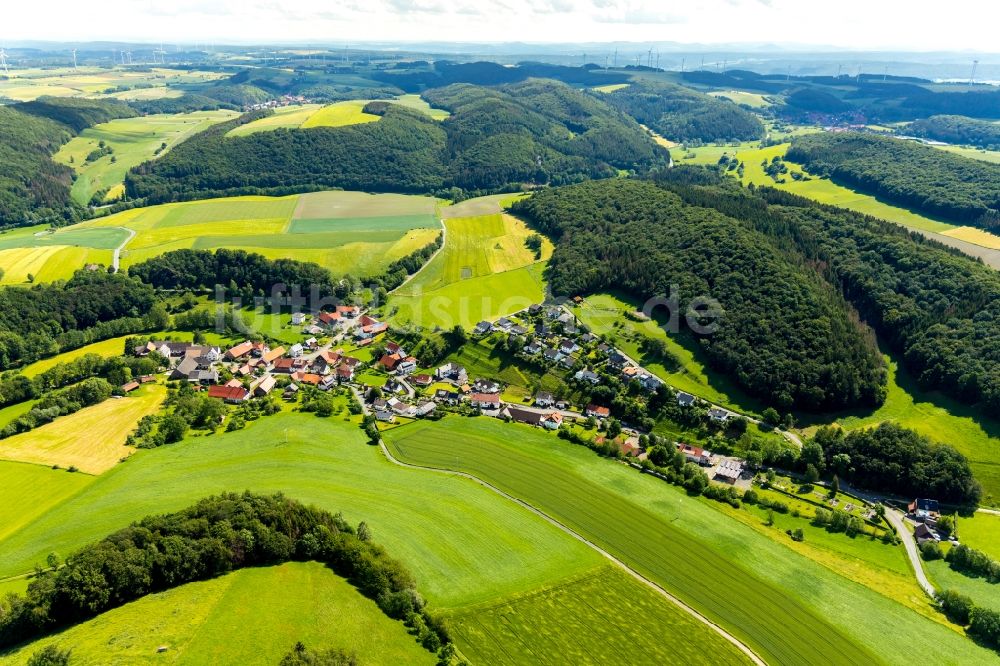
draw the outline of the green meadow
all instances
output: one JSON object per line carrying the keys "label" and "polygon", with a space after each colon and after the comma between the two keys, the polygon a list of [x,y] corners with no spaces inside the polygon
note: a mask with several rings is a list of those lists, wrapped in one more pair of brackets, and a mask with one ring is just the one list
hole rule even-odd
{"label": "green meadow", "polygon": [[[87,205],[96,191],[108,190],[107,201],[121,197],[126,171],[140,163],[151,160],[182,141],[214,124],[236,117],[239,112],[220,110],[170,115],[162,114],[115,120],[86,129],[61,147],[53,157],[55,161],[73,168],[77,177],[72,186],[71,195],[79,204]],[[86,161],[88,154],[98,149],[101,140],[114,151],[91,162]]]}
{"label": "green meadow", "polygon": [[386,617],[373,601],[362,596],[353,586],[319,563],[311,562],[241,570],[215,579],[192,583],[148,596],[0,656],[0,664],[25,664],[32,653],[50,644],[72,652],[72,664],[157,664],[166,661],[177,664],[235,663],[246,664],[276,664],[299,640],[315,650],[338,648],[355,654],[361,664],[435,664],[435,657],[419,645],[403,624]]}
{"label": "green meadow", "polygon": [[85,67],[68,67],[14,69],[0,81],[0,97],[7,97],[19,101],[29,101],[44,96],[69,97],[100,97],[105,96],[126,99],[140,99],[169,96],[173,93],[170,87],[207,82],[223,78],[227,75],[217,72],[153,67],[143,70],[121,68]]}
{"label": "green meadow", "polygon": [[929,618],[784,545],[777,535],[767,536],[725,515],[707,500],[690,498],[681,490],[533,428],[493,420],[451,417],[438,422],[420,422],[387,431],[384,436],[395,454],[407,463],[468,472],[535,506],[597,543],[738,636],[769,663],[912,663],[911,646],[920,643],[923,659],[948,663],[996,662],[997,656],[965,639],[957,630]]}
{"label": "green meadow", "polygon": [[21,284],[33,282],[47,282],[70,278],[76,270],[90,264],[105,266],[111,264],[113,249],[121,244],[128,236],[128,232],[119,228],[97,229],[87,229],[76,226],[54,230],[34,227],[24,230],[14,230],[0,236],[0,267],[3,271],[1,284]]}
{"label": "green meadow", "polygon": [[168,204],[126,211],[73,226],[68,230],[105,230],[116,228],[127,237],[127,229],[137,232],[122,251],[121,260],[123,268],[173,250],[189,248],[210,250],[220,248],[240,249],[261,254],[271,259],[286,258],[315,262],[337,273],[350,273],[364,276],[378,273],[391,263],[431,243],[441,230],[435,213],[436,200],[430,197],[331,191],[281,197],[248,196]]}
{"label": "green meadow", "polygon": [[552,244],[545,238],[539,257],[525,246],[525,241],[532,232],[522,221],[500,212],[495,197],[488,201],[458,204],[476,213],[493,208],[498,212],[457,218],[448,208],[442,210],[446,232],[444,248],[408,282],[396,290],[389,299],[388,308],[397,323],[411,323],[429,328],[450,328],[457,324],[467,328],[484,319],[492,320],[522,309],[544,299],[544,267],[552,251]]}
{"label": "green meadow", "polygon": [[[0,541],[0,579],[28,572],[54,550],[62,556],[143,516],[179,509],[206,495],[228,490],[277,491],[332,511],[342,511],[350,522],[367,521],[376,540],[408,565],[431,606],[468,626],[458,637],[460,649],[476,654],[497,650],[471,626],[492,626],[501,619],[503,604],[530,606],[538,622],[517,628],[519,655],[533,659],[569,636],[552,636],[553,628],[575,622],[574,617],[610,618],[620,611],[617,600],[623,596],[649,616],[644,625],[666,644],[690,642],[734,662],[730,646],[702,625],[695,626],[668,602],[644,592],[642,585],[631,579],[616,580],[614,594],[592,595],[593,583],[580,582],[607,563],[599,554],[532,513],[463,478],[399,467],[387,461],[378,449],[369,445],[354,419],[285,412],[248,425],[247,430],[210,436],[193,436],[178,444],[141,451],[62,501],[55,501]],[[589,653],[605,650],[609,634],[627,662],[641,661],[644,654],[605,622],[596,622],[573,635],[573,649]],[[210,625],[223,626],[232,609],[228,603],[203,611]],[[25,502],[43,499],[48,489],[25,482]],[[544,600],[557,588],[575,588],[557,607]],[[147,632],[122,629],[122,622],[107,621],[106,626],[120,628],[136,641]],[[205,644],[214,634],[196,633],[193,643]],[[265,603],[284,585],[260,592]],[[98,637],[108,635],[94,630],[85,633]]]}

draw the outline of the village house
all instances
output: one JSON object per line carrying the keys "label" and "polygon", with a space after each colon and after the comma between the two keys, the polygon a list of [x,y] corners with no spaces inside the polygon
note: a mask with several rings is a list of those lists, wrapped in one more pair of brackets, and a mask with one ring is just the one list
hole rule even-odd
{"label": "village house", "polygon": [[390,341],[385,344],[385,354],[397,354],[401,356],[406,356],[406,352],[398,343]]}
{"label": "village house", "polygon": [[310,337],[305,340],[303,344],[304,347],[311,350],[318,346],[318,340],[314,337]]}
{"label": "village house", "polygon": [[276,380],[274,376],[270,375],[266,375],[259,380],[252,388],[254,395],[259,397],[267,395],[272,391],[276,384]]}
{"label": "village house", "polygon": [[299,389],[297,385],[292,383],[285,387],[283,394],[283,399],[288,400],[294,399],[298,393]]}
{"label": "village house", "polygon": [[675,447],[685,456],[686,460],[702,466],[711,464],[711,453],[704,449],[687,444],[678,442]]}
{"label": "village house", "polygon": [[489,379],[479,378],[472,385],[472,391],[478,393],[488,393],[486,394],[499,393],[501,390],[501,386],[499,382]]}
{"label": "village house", "polygon": [[639,438],[636,436],[630,436],[615,441],[619,451],[624,455],[631,457],[638,457],[642,452],[639,442]]}
{"label": "village house", "polygon": [[336,313],[342,317],[351,318],[355,318],[359,316],[360,312],[360,307],[356,306],[348,305],[341,305],[336,307]]}
{"label": "village house", "polygon": [[539,315],[542,311],[542,306],[539,304],[533,304],[528,307],[528,313],[533,316]]}
{"label": "village house", "polygon": [[337,366],[336,374],[339,382],[353,382],[355,367],[345,362]]}
{"label": "village house", "polygon": [[291,325],[300,325],[304,323],[306,318],[305,313],[299,312],[294,312],[291,316]]}
{"label": "village house", "polygon": [[526,354],[532,356],[536,355],[542,351],[542,346],[537,340],[532,340],[524,346],[522,351]]}
{"label": "village house", "polygon": [[473,331],[474,335],[484,335],[489,333],[494,329],[491,323],[487,321],[479,321],[476,325]]}
{"label": "village house", "polygon": [[555,402],[553,394],[549,392],[539,391],[534,398],[534,404],[540,407],[551,407]]}
{"label": "village house", "polygon": [[279,358],[274,362],[272,371],[276,373],[288,374],[292,374],[300,371],[304,371],[307,365],[307,360],[300,358]]}
{"label": "village house", "polygon": [[628,364],[628,360],[626,357],[616,350],[613,349],[608,352],[607,359],[608,365],[619,370],[623,368]]}
{"label": "village house", "polygon": [[726,422],[730,417],[730,412],[724,409],[718,407],[714,407],[709,410],[707,414],[710,419],[721,424]]}
{"label": "village house", "polygon": [[341,323],[342,317],[339,312],[321,312],[316,319],[321,325],[330,328],[335,328]]}
{"label": "village house", "polygon": [[574,378],[578,381],[583,381],[595,385],[599,384],[601,380],[599,375],[588,369],[583,369],[574,374]]}
{"label": "village house", "polygon": [[329,374],[322,377],[318,385],[319,388],[324,391],[332,389],[337,383],[337,379],[335,375]]}
{"label": "village house", "polygon": [[396,367],[403,359],[401,355],[397,353],[388,354],[388,352],[377,361],[378,365],[388,372],[395,371]]}
{"label": "village house", "polygon": [[291,346],[288,351],[290,357],[297,358],[303,355],[304,349],[302,344],[296,343]]}
{"label": "village house", "polygon": [[417,405],[414,413],[418,416],[426,416],[431,413],[436,409],[436,404],[432,401],[424,401]]}
{"label": "village house", "polygon": [[455,363],[448,363],[438,368],[435,373],[438,379],[450,381],[458,385],[465,384],[468,380],[468,376],[465,368]]}
{"label": "village house", "polygon": [[524,336],[529,332],[528,329],[523,326],[519,325],[512,325],[508,330],[509,334],[513,336]]}
{"label": "village house", "polygon": [[459,393],[442,389],[436,389],[434,396],[435,400],[452,406],[456,405],[461,401],[461,397]]}
{"label": "village house", "polygon": [[292,375],[293,380],[294,380],[300,384],[308,384],[314,386],[318,386],[323,378],[317,374],[300,371]]}
{"label": "village house", "polygon": [[229,349],[225,354],[225,359],[232,361],[243,358],[249,355],[253,347],[253,343],[248,340]]}
{"label": "village house", "polygon": [[914,536],[919,544],[921,545],[929,541],[938,541],[940,540],[936,534],[929,528],[927,524],[922,522],[917,524],[914,530]]}
{"label": "village house", "polygon": [[431,385],[434,380],[431,375],[423,374],[419,374],[411,377],[411,382],[415,385],[421,387],[427,387]]}
{"label": "village house", "polygon": [[500,409],[501,403],[499,394],[473,393],[469,399],[471,406],[484,410],[495,410]]}
{"label": "village house", "polygon": [[938,501],[933,499],[920,499],[918,498],[909,504],[908,509],[909,513],[919,522],[929,521],[932,523],[936,522],[940,516],[940,513]]}
{"label": "village house", "polygon": [[610,415],[610,410],[608,407],[593,404],[586,406],[585,415],[589,417],[593,417],[601,419],[607,419]]}
{"label": "village house", "polygon": [[416,370],[418,361],[414,356],[408,356],[400,361],[397,367],[397,374],[403,375],[411,373]]}
{"label": "village house", "polygon": [[561,352],[556,349],[552,348],[546,348],[543,352],[543,358],[547,361],[552,363],[556,363],[560,361],[564,356]]}
{"label": "village house", "polygon": [[551,430],[556,430],[563,424],[563,415],[558,412],[552,412],[543,415],[540,424],[545,428]]}
{"label": "village house", "polygon": [[375,419],[381,422],[391,423],[395,422],[395,414],[389,410],[381,409],[375,411]]}
{"label": "village house", "polygon": [[587,332],[580,337],[580,341],[584,344],[589,344],[597,340],[597,336],[590,332]]}
{"label": "village house", "polygon": [[677,402],[679,406],[684,407],[690,407],[694,405],[695,401],[695,397],[689,393],[681,392],[677,392]]}

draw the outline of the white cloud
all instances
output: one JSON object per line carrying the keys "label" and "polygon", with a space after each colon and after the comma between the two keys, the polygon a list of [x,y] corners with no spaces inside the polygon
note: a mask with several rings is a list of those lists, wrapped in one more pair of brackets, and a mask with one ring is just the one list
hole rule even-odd
{"label": "white cloud", "polygon": [[493,42],[671,41],[709,43],[793,43],[842,46],[847,48],[936,50],[961,49],[996,51],[1000,9],[995,0],[955,0],[943,6],[938,0],[689,0],[685,2],[656,0],[337,0],[103,0],[97,4],[73,0],[38,0],[20,3],[6,2],[0,16],[0,40],[40,39],[89,41],[101,39],[178,42],[338,42],[371,40]]}

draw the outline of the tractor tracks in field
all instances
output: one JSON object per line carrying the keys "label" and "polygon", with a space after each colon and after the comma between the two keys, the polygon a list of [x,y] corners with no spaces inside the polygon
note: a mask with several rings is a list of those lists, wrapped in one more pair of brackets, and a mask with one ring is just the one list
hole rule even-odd
{"label": "tractor tracks in field", "polygon": [[461,477],[471,480],[529,511],[570,536],[583,543],[607,559],[640,582],[644,584],[686,613],[707,626],[738,649],[752,662],[758,666],[766,666],[766,662],[755,653],[751,648],[720,626],[653,581],[643,575],[609,552],[563,523],[527,502],[502,490],[498,487],[471,474],[464,472],[403,462],[394,457],[381,438],[378,445],[386,459],[393,464],[406,468]]}

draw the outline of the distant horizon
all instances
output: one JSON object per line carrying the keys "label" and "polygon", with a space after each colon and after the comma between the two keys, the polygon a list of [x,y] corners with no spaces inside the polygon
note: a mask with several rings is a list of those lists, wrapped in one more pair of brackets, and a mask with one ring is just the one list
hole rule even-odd
{"label": "distant horizon", "polygon": [[107,0],[98,8],[67,0],[43,0],[6,7],[0,33],[0,45],[30,41],[23,36],[29,32],[37,42],[91,42],[252,45],[327,45],[353,43],[508,45],[664,44],[689,45],[695,48],[716,48],[874,52],[997,54],[995,7],[991,0],[957,0],[943,12],[939,4],[926,0],[809,0],[704,0],[684,6],[667,6],[654,0],[405,0],[346,0],[332,7],[323,0],[300,0],[287,8],[269,0],[179,0],[163,5],[132,0]]}

